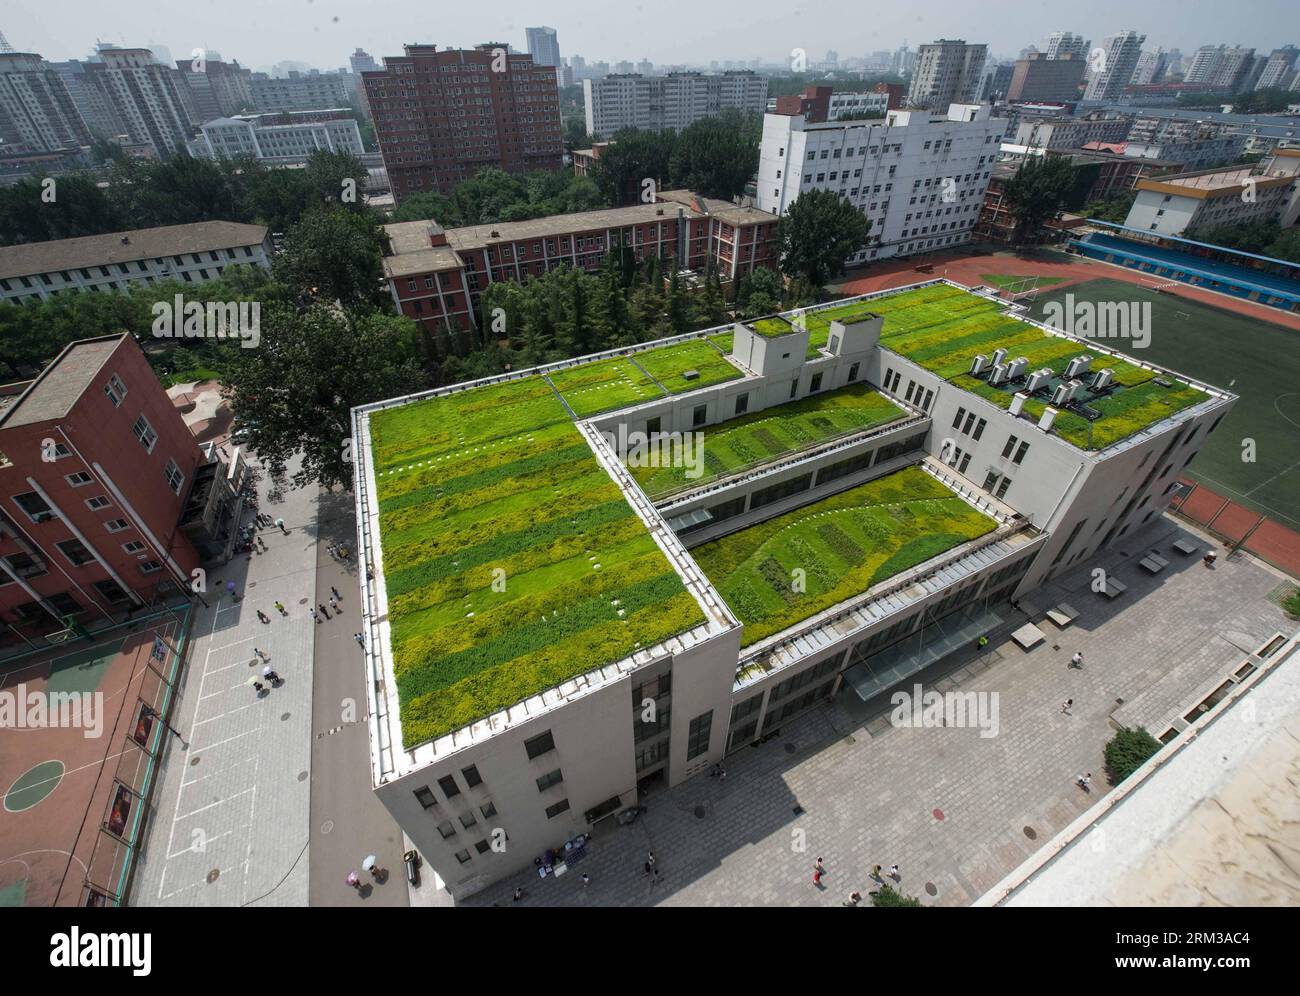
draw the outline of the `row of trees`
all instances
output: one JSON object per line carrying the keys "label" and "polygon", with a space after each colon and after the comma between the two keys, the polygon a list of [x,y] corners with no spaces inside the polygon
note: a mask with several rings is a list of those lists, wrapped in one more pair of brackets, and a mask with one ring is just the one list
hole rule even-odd
{"label": "row of trees", "polygon": [[1258,220],[1242,224],[1209,226],[1198,229],[1190,235],[1197,240],[1244,252],[1267,256],[1300,264],[1300,231],[1294,228],[1284,230],[1275,222]]}
{"label": "row of trees", "polygon": [[565,171],[535,171],[520,175],[508,173],[498,168],[485,168],[447,194],[428,192],[406,196],[392,215],[393,221],[435,220],[445,228],[526,220],[558,214],[592,210],[608,205],[594,182]]}
{"label": "row of trees", "polygon": [[362,212],[367,172],[355,156],[321,151],[312,155],[303,169],[271,169],[251,159],[214,161],[181,156],[159,162],[118,158],[108,168],[104,187],[96,175],[84,173],[42,179],[28,178],[0,191],[0,244],[8,245],[100,234],[113,231],[215,220],[261,223],[280,233],[313,208],[331,203]]}

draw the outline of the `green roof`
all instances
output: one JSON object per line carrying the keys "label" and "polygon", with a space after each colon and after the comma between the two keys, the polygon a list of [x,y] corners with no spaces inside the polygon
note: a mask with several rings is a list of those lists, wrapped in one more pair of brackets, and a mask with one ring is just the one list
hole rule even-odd
{"label": "green roof", "polygon": [[751,645],[860,593],[879,582],[997,528],[994,520],[979,512],[919,468],[910,467],[693,548],[692,555],[744,626],[743,646]]}
{"label": "green roof", "polygon": [[774,338],[794,334],[796,330],[790,321],[780,316],[771,316],[744,323],[758,334],[766,338]]}
{"label": "green roof", "polygon": [[532,376],[375,411],[370,417],[383,565],[404,745],[413,746],[470,723],[589,670],[621,659],[704,622],[702,611],[570,419],[570,415],[545,376]]}
{"label": "green roof", "polygon": [[1023,356],[1027,358],[1026,374],[1046,367],[1052,370],[1046,398],[1041,393],[1025,402],[1024,414],[1036,420],[1048,406],[1050,395],[1071,359],[1084,353],[1095,357],[1086,377],[1105,367],[1113,371],[1113,388],[1097,395],[1086,389],[1080,394],[1088,413],[1066,409],[1057,413],[1050,432],[1084,450],[1100,450],[1209,397],[1205,392],[1173,377],[1098,351],[1076,339],[1051,334],[1008,313],[1003,304],[941,282],[805,313],[811,343],[825,341],[832,320],[852,320],[872,313],[884,316],[880,346],[908,359],[961,388],[1007,409],[1020,385],[989,386],[987,379],[969,376],[971,362],[978,353],[989,357],[996,348],[1006,349],[1008,361]]}

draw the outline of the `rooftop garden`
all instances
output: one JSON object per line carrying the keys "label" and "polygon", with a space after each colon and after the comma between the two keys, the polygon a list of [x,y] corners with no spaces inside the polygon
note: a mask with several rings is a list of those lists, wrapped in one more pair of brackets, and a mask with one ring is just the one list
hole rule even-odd
{"label": "rooftop garden", "polygon": [[[872,312],[885,316],[880,344],[955,384],[1008,409],[1017,388],[990,387],[986,381],[968,375],[975,354],[990,356],[994,349],[1006,348],[1008,360],[1023,356],[1028,359],[1028,372],[1049,367],[1058,378],[1072,358],[1089,352],[1087,346],[1077,340],[1047,334],[1042,329],[1008,315],[1001,304],[944,284],[936,284],[812,312],[806,316],[811,336],[828,334],[830,321]],[[1101,449],[1206,398],[1203,391],[1119,358],[1095,352],[1091,371],[1106,367],[1114,371],[1114,391],[1086,401],[1100,416],[1092,420],[1067,409],[1056,415],[1051,432],[1087,451]],[[1026,401],[1024,414],[1037,420],[1048,405],[1040,397]]]}
{"label": "rooftop garden", "polygon": [[796,331],[794,327],[790,321],[780,316],[772,316],[745,322],[756,333],[766,338],[775,338],[792,334]]}
{"label": "rooftop garden", "polygon": [[702,431],[704,474],[695,478],[687,478],[688,467],[679,461],[677,465],[661,467],[631,467],[630,471],[644,492],[652,498],[659,498],[686,488],[702,486],[717,478],[761,464],[785,454],[808,448],[840,436],[873,428],[906,416],[906,412],[863,382],[833,391],[815,395],[726,421]]}
{"label": "rooftop garden", "polygon": [[531,377],[399,406],[370,416],[383,564],[404,743],[408,748],[463,726],[582,673],[620,659],[705,621],[702,612],[578,431],[545,377]]}
{"label": "rooftop garden", "polygon": [[665,392],[629,358],[617,357],[551,372],[547,376],[579,419],[665,396]]}
{"label": "rooftop garden", "polygon": [[[636,364],[673,395],[743,377],[742,371],[733,364],[712,344],[706,340],[694,340],[658,348],[635,354]],[[698,374],[692,380],[682,376],[691,370]]]}
{"label": "rooftop garden", "polygon": [[886,579],[995,529],[995,521],[972,508],[919,468],[910,467],[692,549],[692,555],[744,625],[743,645],[751,645],[853,596]]}

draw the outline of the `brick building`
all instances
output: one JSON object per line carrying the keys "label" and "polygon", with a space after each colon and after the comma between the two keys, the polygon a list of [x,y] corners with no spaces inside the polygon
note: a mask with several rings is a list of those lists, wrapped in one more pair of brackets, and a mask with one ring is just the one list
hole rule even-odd
{"label": "brick building", "polygon": [[0,615],[6,625],[2,640],[16,633],[28,638],[66,627],[67,616],[88,627],[162,599],[181,596],[202,558],[200,548],[219,542],[233,515],[232,490],[225,465],[212,450],[199,447],[130,334],[82,340],[69,345],[34,381],[0,387]]}
{"label": "brick building", "polygon": [[361,74],[384,162],[397,204],[406,195],[423,192],[446,192],[488,166],[514,173],[562,167],[563,140],[555,68],[535,65],[531,56],[507,52],[507,46],[488,43],[471,50],[439,50],[434,45],[407,45],[403,56],[385,57],[385,69]]}
{"label": "brick building", "polygon": [[656,203],[554,216],[534,220],[445,230],[434,221],[403,222],[384,226],[392,249],[383,266],[397,309],[430,331],[463,330],[477,325],[481,294],[492,281],[524,281],[563,264],[594,271],[614,245],[631,246],[638,261],[653,257],[675,261],[678,268],[704,271],[711,259],[725,284],[760,266],[777,265],[776,219],[757,210],[698,196],[688,191],[664,191]]}

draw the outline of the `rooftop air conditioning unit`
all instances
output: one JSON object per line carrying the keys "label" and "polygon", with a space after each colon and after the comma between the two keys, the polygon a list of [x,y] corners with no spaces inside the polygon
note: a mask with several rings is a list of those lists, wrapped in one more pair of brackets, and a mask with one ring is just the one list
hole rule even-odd
{"label": "rooftop air conditioning unit", "polygon": [[1051,404],[1057,407],[1061,407],[1071,402],[1075,397],[1082,385],[1082,382],[1078,380],[1070,380],[1070,381],[1059,384],[1054,393]]}
{"label": "rooftop air conditioning unit", "polygon": [[1044,368],[1034,372],[1027,378],[1025,386],[1025,392],[1031,396],[1049,383],[1052,376],[1052,372],[1050,368]]}
{"label": "rooftop air conditioning unit", "polygon": [[1113,381],[1113,370],[1110,368],[1104,368],[1095,374],[1091,386],[1091,391],[1098,392],[1104,390],[1111,386]]}
{"label": "rooftop air conditioning unit", "polygon": [[972,361],[970,371],[970,376],[978,376],[985,371],[988,360],[983,354],[977,354]]}
{"label": "rooftop air conditioning unit", "polygon": [[1022,356],[1014,359],[1008,366],[1008,380],[1014,380],[1022,376],[1028,364],[1028,358]]}
{"label": "rooftop air conditioning unit", "polygon": [[988,380],[989,386],[997,386],[1007,379],[1008,368],[1002,364],[996,364],[991,371]]}
{"label": "rooftop air conditioning unit", "polygon": [[992,365],[996,366],[1004,362],[1006,355],[1006,349],[1002,348],[998,348],[993,351],[991,362]]}
{"label": "rooftop air conditioning unit", "polygon": [[1070,360],[1063,374],[1064,379],[1069,380],[1088,370],[1092,359],[1091,355],[1083,354]]}

